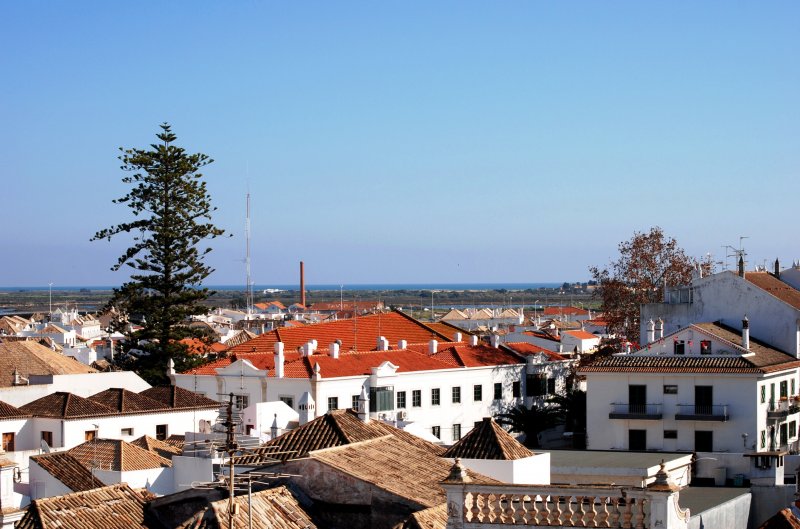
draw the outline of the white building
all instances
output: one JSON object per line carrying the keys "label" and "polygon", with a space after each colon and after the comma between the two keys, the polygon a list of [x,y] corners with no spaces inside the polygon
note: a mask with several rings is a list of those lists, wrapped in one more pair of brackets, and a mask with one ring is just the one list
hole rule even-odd
{"label": "white building", "polygon": [[751,337],[745,320],[744,333],[718,322],[692,324],[654,341],[637,353],[600,359],[580,370],[587,382],[587,445],[591,449],[727,452],[758,451],[797,451],[800,402],[798,395],[798,372],[800,361],[793,355]]}

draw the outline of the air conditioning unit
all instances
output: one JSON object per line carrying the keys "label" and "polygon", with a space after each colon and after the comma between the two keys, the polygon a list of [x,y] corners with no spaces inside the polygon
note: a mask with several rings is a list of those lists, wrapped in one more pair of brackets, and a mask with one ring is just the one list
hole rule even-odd
{"label": "air conditioning unit", "polygon": [[406,410],[399,410],[397,414],[397,419],[403,421],[405,421],[406,420],[408,415]]}

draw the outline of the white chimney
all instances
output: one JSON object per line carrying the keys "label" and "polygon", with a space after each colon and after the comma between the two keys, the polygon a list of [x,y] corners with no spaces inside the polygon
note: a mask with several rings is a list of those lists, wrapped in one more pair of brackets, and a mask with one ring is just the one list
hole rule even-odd
{"label": "white chimney", "polygon": [[406,341],[408,340],[400,339],[398,343],[398,349],[402,350],[407,349],[408,342]]}
{"label": "white chimney", "polygon": [[479,338],[477,335],[473,334],[474,335],[470,335],[470,338],[469,342],[471,346],[477,346],[479,342]]}
{"label": "white chimney", "polygon": [[383,336],[379,336],[377,340],[377,350],[380,351],[385,351],[389,349],[389,343],[387,339]]}
{"label": "white chimney", "polygon": [[434,339],[433,339],[429,341],[429,354],[433,354],[437,353],[438,349],[438,341]]}
{"label": "white chimney", "polygon": [[742,321],[742,347],[749,350],[750,337],[749,334],[749,321],[746,315]]}
{"label": "white chimney", "polygon": [[284,342],[276,342],[274,345],[274,350],[275,378],[284,378]]}
{"label": "white chimney", "polygon": [[460,332],[456,332],[454,336],[454,342],[461,342],[462,340],[462,335]]}
{"label": "white chimney", "polygon": [[496,334],[492,334],[490,338],[490,343],[492,348],[498,348],[500,344],[500,336]]}
{"label": "white chimney", "polygon": [[664,323],[663,321],[660,317],[655,323],[655,339],[660,341],[663,337],[664,331]]}
{"label": "white chimney", "polygon": [[303,357],[309,357],[314,354],[315,350],[316,346],[315,348],[314,340],[307,342],[303,347],[302,352]]}
{"label": "white chimney", "polygon": [[358,417],[362,422],[367,423],[370,421],[369,410],[369,397],[365,387],[363,385],[358,401]]}
{"label": "white chimney", "polygon": [[299,401],[298,407],[299,415],[299,424],[302,425],[307,423],[315,417],[315,401],[309,392],[304,392]]}
{"label": "white chimney", "polygon": [[340,344],[337,342],[332,342],[329,347],[329,356],[335,359],[338,359],[339,357]]}
{"label": "white chimney", "polygon": [[655,341],[655,327],[654,323],[652,319],[650,319],[647,323],[647,330],[646,343],[651,343]]}

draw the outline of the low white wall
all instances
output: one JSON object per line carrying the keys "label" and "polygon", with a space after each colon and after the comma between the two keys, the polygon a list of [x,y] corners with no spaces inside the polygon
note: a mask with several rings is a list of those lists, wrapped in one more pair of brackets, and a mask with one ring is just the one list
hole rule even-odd
{"label": "low white wall", "polygon": [[473,459],[462,459],[462,464],[469,469],[489,477],[496,479],[505,483],[516,484],[550,484],[550,453],[540,453],[529,457],[511,461],[507,460]]}
{"label": "low white wall", "polygon": [[180,456],[173,456],[172,460],[173,464],[173,488],[177,492],[192,488],[192,485],[198,483],[206,483],[214,480],[213,469],[213,460],[209,458]]}

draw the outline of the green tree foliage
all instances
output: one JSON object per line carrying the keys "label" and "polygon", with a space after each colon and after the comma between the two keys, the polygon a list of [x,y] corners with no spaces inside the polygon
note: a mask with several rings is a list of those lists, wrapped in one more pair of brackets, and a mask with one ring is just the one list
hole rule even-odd
{"label": "green tree foliage", "polygon": [[652,227],[648,233],[635,232],[632,238],[619,244],[619,258],[611,263],[609,268],[590,267],[590,273],[599,286],[594,293],[601,298],[609,333],[614,333],[634,343],[639,343],[639,314],[641,305],[661,301],[664,286],[676,286],[690,282],[695,261],[684,253],[674,238],[667,237],[660,227]]}
{"label": "green tree foliage", "polygon": [[519,433],[523,433],[525,436],[523,443],[526,447],[534,449],[540,448],[538,436],[541,432],[555,427],[563,423],[563,414],[555,407],[543,407],[518,405],[510,408],[496,415],[495,419],[497,423],[504,426],[508,426],[511,432]]}
{"label": "green tree foliage", "polygon": [[125,265],[133,270],[129,281],[116,290],[109,304],[115,306],[141,327],[135,330],[128,324],[121,329],[126,333],[125,352],[137,351],[135,357],[129,354],[126,363],[152,384],[166,381],[165,368],[169,358],[173,358],[178,370],[189,368],[194,363],[179,340],[197,334],[184,323],[190,316],[202,314],[208,310],[202,303],[211,293],[201,283],[214,271],[203,263],[204,256],[210,252],[210,248],[200,248],[201,242],[223,235],[224,231],[211,224],[212,205],[199,169],[213,161],[203,153],[189,154],[175,144],[176,136],[165,122],[157,136],[159,142],[150,145],[150,149],[120,149],[121,170],[131,173],[121,180],[132,187],[128,194],[112,202],[128,206],[135,219],[96,232],[92,240],[110,239],[122,233],[133,235],[133,243],[119,258],[111,270],[118,271]]}

